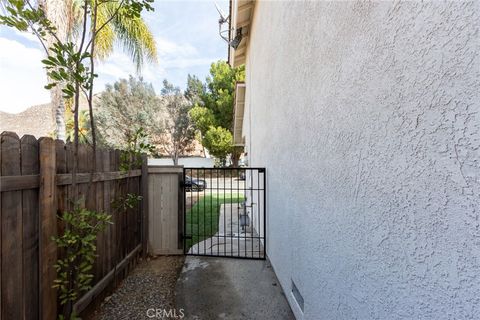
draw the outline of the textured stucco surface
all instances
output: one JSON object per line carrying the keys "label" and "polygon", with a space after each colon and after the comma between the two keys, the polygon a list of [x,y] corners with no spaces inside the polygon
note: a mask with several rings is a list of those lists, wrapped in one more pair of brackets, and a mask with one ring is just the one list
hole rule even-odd
{"label": "textured stucco surface", "polygon": [[[267,167],[268,255],[298,319],[480,319],[480,2],[306,2],[294,1],[273,2],[259,1],[256,5],[247,61],[247,91],[244,130],[251,166]],[[292,278],[305,300],[304,315],[300,312],[291,294]]]}

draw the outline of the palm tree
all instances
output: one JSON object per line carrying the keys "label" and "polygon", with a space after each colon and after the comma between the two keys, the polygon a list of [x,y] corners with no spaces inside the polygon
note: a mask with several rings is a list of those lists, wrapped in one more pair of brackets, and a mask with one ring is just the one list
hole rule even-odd
{"label": "palm tree", "polygon": [[[72,30],[74,22],[73,15],[73,4],[72,0],[57,1],[53,0],[40,0],[39,4],[43,9],[47,17],[56,28],[56,33],[59,40],[65,43],[69,34],[69,30]],[[65,121],[64,117],[65,113],[65,108],[62,96],[62,86],[58,86],[50,89],[52,108],[52,116],[55,120],[56,126],[55,134],[58,139],[65,140]],[[46,40],[46,45],[48,49],[55,43],[56,39],[51,35],[47,33]]]}
{"label": "palm tree", "polygon": [[[79,142],[81,143],[85,143],[89,142],[90,129],[89,116],[88,110],[79,110],[78,126]],[[74,136],[75,130],[74,119],[73,115],[71,111],[67,110],[66,115],[67,113],[66,120],[66,142],[74,142]]]}
{"label": "palm tree", "polygon": [[[100,26],[107,22],[113,16],[115,16],[106,26],[100,30],[95,41],[95,58],[101,60],[105,59],[113,52],[115,43],[118,43],[129,55],[136,66],[138,73],[146,60],[150,62],[156,62],[157,52],[154,37],[145,22],[141,17],[127,17],[120,11],[116,16],[115,12],[121,1],[117,0],[111,0],[98,5],[97,18],[97,25]],[[56,34],[60,41],[65,41],[75,39],[78,35],[79,24],[82,20],[81,14],[82,0],[40,0],[39,5],[43,7],[47,17],[56,28]],[[56,124],[56,135],[58,139],[66,140],[65,123],[65,104],[62,97],[62,86],[56,86],[50,90],[53,113]],[[47,47],[49,47],[56,41],[51,36],[47,41]],[[93,2],[97,0],[89,0]]]}

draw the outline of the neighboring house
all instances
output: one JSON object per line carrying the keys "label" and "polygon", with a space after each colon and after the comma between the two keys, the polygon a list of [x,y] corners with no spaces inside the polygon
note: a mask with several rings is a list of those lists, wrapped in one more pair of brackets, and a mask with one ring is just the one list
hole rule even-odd
{"label": "neighboring house", "polygon": [[267,167],[267,253],[297,319],[480,319],[480,2],[318,1],[232,1],[231,6],[231,40],[241,27],[242,41],[236,50],[229,48],[229,63],[234,66],[246,64],[246,83],[237,85],[234,128],[235,144],[244,145],[251,167]]}

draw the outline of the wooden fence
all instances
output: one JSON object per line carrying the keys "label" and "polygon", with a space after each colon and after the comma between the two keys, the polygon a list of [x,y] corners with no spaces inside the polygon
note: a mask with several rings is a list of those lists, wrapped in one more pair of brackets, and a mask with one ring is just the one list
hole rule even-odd
{"label": "wooden fence", "polygon": [[[60,310],[56,290],[51,287],[56,276],[53,266],[62,253],[50,238],[62,231],[63,225],[59,217],[65,210],[71,210],[73,149],[72,145],[46,138],[36,139],[32,136],[26,135],[20,139],[15,133],[5,132],[1,134],[0,160],[1,164],[0,191],[1,221],[0,242],[1,251],[0,258],[1,273],[0,278],[0,319],[35,319],[50,320],[55,319]],[[88,145],[81,145],[79,149],[79,172],[77,176],[79,194],[84,195],[86,208],[111,214],[114,223],[97,237],[97,257],[93,271],[94,275],[93,288],[75,303],[74,309],[80,312],[97,296],[118,279],[123,278],[136,263],[141,253],[146,254],[147,238],[146,234],[147,192],[147,166],[145,156],[141,165],[134,168],[127,173],[120,171],[121,152],[117,150],[98,150],[95,157],[96,171],[93,177],[93,184],[88,188],[93,163],[92,150]],[[133,208],[122,212],[113,205],[114,201],[129,193],[142,195],[143,200]]]}

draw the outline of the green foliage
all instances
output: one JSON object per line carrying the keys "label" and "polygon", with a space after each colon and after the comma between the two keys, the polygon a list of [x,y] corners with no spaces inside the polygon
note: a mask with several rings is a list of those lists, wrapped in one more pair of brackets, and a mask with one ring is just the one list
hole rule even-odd
{"label": "green foliage", "polygon": [[205,94],[205,90],[206,90],[205,86],[200,79],[194,75],[193,76],[189,74],[187,77],[187,88],[185,91],[185,97],[189,100],[195,105],[198,105],[203,104],[201,97]]}
{"label": "green foliage", "polygon": [[[89,114],[88,110],[80,110],[79,113],[78,123],[79,143],[86,143],[90,141],[90,129]],[[66,142],[73,142],[74,140],[75,127],[73,113],[69,112],[66,117]]]}
{"label": "green foliage", "polygon": [[215,126],[221,126],[229,130],[232,130],[233,117],[233,99],[236,82],[245,80],[245,69],[243,65],[237,68],[231,68],[227,62],[219,61],[211,64],[210,75],[206,80],[206,92],[202,99],[205,107],[206,107],[212,111],[215,118]]}
{"label": "green foliage", "polygon": [[58,247],[64,249],[64,257],[58,260],[54,266],[58,277],[54,282],[53,287],[58,289],[60,302],[62,305],[75,302],[82,294],[91,288],[91,282],[93,278],[92,269],[96,255],[96,240],[97,234],[103,230],[111,221],[111,216],[107,214],[88,210],[77,205],[72,212],[65,212],[59,217],[63,222],[65,226],[64,232],[60,235],[52,239]]}
{"label": "green foliage", "polygon": [[[35,9],[28,1],[16,0],[5,0],[4,5],[7,15],[0,15],[0,24],[14,28],[20,31],[30,31],[37,36],[46,50],[47,58],[42,61],[49,77],[49,82],[44,88],[49,89],[61,84],[64,98],[71,98],[80,94],[80,89],[88,91],[93,84],[93,78],[98,76],[92,72],[91,53],[89,49],[98,33],[102,31],[111,21],[118,18],[118,13],[121,12],[122,17],[129,19],[139,18],[142,10],[153,11],[151,4],[154,0],[129,0],[118,3],[112,13],[111,19],[107,19],[104,24],[98,26],[97,30],[91,30],[91,35],[87,43],[85,34],[89,31],[85,29],[78,42],[73,40],[61,41],[55,33],[56,29],[46,15],[42,5]],[[98,11],[98,7],[109,5],[110,1],[100,2],[86,2],[86,7],[81,7],[86,13]],[[47,48],[45,44],[47,37],[52,37],[56,40]],[[82,21],[86,26],[88,21]]]}
{"label": "green foliage", "polygon": [[[142,163],[142,155],[151,152],[155,148],[147,142],[147,135],[143,128],[139,128],[129,139],[126,144],[126,148],[120,153],[120,171],[126,174],[130,172],[133,169],[140,167]],[[142,196],[130,193],[128,193],[124,196],[119,196],[111,203],[114,209],[119,212],[124,212],[135,207],[142,200]]]}
{"label": "green foliage", "polygon": [[166,115],[164,122],[165,135],[157,136],[157,146],[160,150],[160,152],[167,154],[172,158],[175,165],[178,164],[178,157],[191,150],[195,136],[195,129],[191,120],[189,113],[194,103],[185,96],[179,88],[164,80],[163,85],[161,101],[163,109]]}
{"label": "green foliage", "polygon": [[27,1],[21,0],[6,0],[2,2],[7,14],[5,15],[0,15],[0,24],[8,26],[23,32],[31,30],[40,37],[44,38],[48,34],[57,31],[50,21],[46,18],[45,13],[41,8],[33,8]]}
{"label": "green foliage", "polygon": [[[237,68],[231,68],[225,61],[219,61],[212,64],[210,70],[210,76],[206,78],[206,85],[201,84],[197,78],[189,77],[187,85],[187,92],[192,92],[198,97],[198,101],[195,106],[190,112],[190,116],[201,136],[202,145],[214,156],[219,158],[222,163],[225,163],[226,156],[234,151],[232,134],[233,130],[233,100],[236,82],[243,81],[245,77],[245,69],[243,65]],[[216,141],[213,139],[221,139]],[[223,127],[223,130],[218,129]]]}
{"label": "green foliage", "polygon": [[[123,50],[129,55],[136,66],[137,71],[140,71],[145,59],[153,62],[157,60],[157,50],[154,36],[140,15],[132,17],[127,14],[125,16],[121,10],[118,15],[115,15],[110,24],[109,24],[99,32],[96,44],[97,48],[95,58],[106,59],[113,51],[116,43],[120,45]],[[99,23],[107,21],[113,15],[121,0],[111,0],[105,2],[105,4],[99,7],[97,12]]]}
{"label": "green foliage", "polygon": [[[57,33],[57,29],[47,17],[44,6],[33,7],[29,1],[19,0],[3,0],[2,5],[4,14],[0,15],[0,24],[8,26],[23,32],[29,31],[36,35],[44,48],[47,56],[42,62],[47,72],[49,81],[45,88],[50,90],[55,87],[60,87],[64,98],[74,100],[74,119],[79,118],[79,100],[81,94],[85,94],[89,103],[90,116],[93,120],[93,88],[94,80],[97,76],[94,72],[95,43],[102,31],[109,27],[109,23],[114,23],[120,19],[135,21],[139,19],[143,10],[149,11],[153,10],[152,4],[153,0],[91,1],[85,1],[81,7],[80,21],[76,22],[81,28],[74,36]],[[64,212],[60,219],[64,220],[65,228],[63,233],[53,239],[59,248],[63,249],[65,255],[54,264],[58,277],[54,282],[53,286],[58,289],[60,302],[65,307],[60,319],[73,319],[77,317],[72,313],[72,305],[80,296],[90,288],[93,276],[91,272],[95,257],[97,234],[102,231],[111,219],[109,215],[88,210],[81,207],[77,204],[72,212]],[[109,17],[100,22],[97,13],[113,3],[117,4]],[[74,120],[75,154],[78,154],[78,135],[79,127]],[[78,200],[77,185],[73,183],[73,200]],[[78,157],[74,157],[73,176],[77,173]],[[136,196],[127,196],[127,206],[131,205]],[[92,134],[93,147],[95,152],[96,141],[95,135]],[[57,6],[67,1],[55,1]],[[129,42],[130,47],[135,43]]]}
{"label": "green foliage", "polygon": [[112,202],[112,206],[117,212],[126,213],[128,209],[132,209],[136,207],[140,202],[143,198],[142,196],[131,193],[128,193],[124,196],[119,196],[113,201]]}
{"label": "green foliage", "polygon": [[206,133],[210,127],[215,125],[215,118],[213,114],[212,110],[209,109],[198,105],[194,107],[189,111],[189,114],[192,120],[195,124],[195,126],[202,134],[202,135],[206,134]]}
{"label": "green foliage", "polygon": [[[131,76],[128,80],[122,79],[116,82],[112,85],[107,85],[105,90],[100,95],[97,106],[96,127],[97,127],[100,139],[106,145],[117,148],[122,148],[126,145],[130,148],[135,144],[148,143],[148,136],[153,138],[161,136],[164,132],[164,125],[163,121],[164,117],[160,100],[157,96],[151,84],[144,82],[142,78],[137,79]],[[153,149],[149,150],[144,150],[148,153],[153,152]],[[140,129],[143,132],[140,138],[139,133]]]}
{"label": "green foliage", "polygon": [[138,128],[131,137],[130,136],[126,143],[126,147],[121,154],[120,159],[120,170],[125,173],[133,169],[141,166],[142,162],[141,154],[145,154],[153,152],[154,146],[148,143],[147,138],[147,134],[143,128]]}
{"label": "green foliage", "polygon": [[233,146],[233,138],[232,133],[228,130],[220,126],[216,127],[211,126],[206,133],[203,139],[203,144],[210,152],[213,156],[219,158],[224,166],[227,155],[232,152]]}
{"label": "green foliage", "polygon": [[41,61],[47,71],[47,75],[51,82],[45,86],[46,89],[50,89],[60,84],[64,84],[62,90],[64,99],[73,98],[78,90],[76,86],[79,85],[83,89],[87,91],[89,90],[92,84],[92,78],[97,77],[97,74],[90,72],[88,65],[91,55],[89,52],[79,52],[75,43],[71,42],[64,43],[56,42],[49,49],[50,55],[45,59]]}

